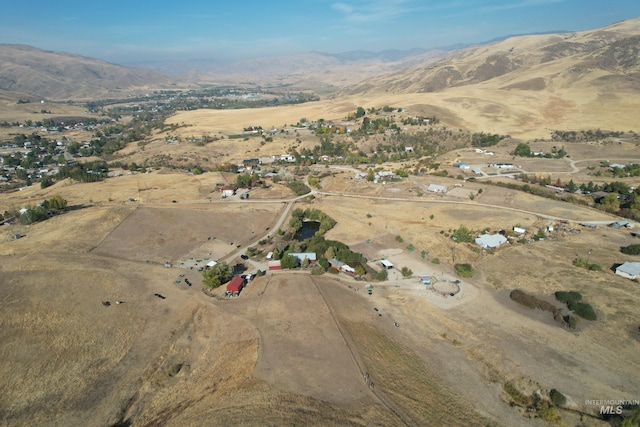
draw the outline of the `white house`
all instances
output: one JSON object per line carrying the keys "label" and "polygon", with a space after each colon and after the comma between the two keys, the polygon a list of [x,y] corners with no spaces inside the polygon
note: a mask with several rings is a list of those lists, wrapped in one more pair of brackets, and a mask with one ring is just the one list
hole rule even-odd
{"label": "white house", "polygon": [[634,280],[640,277],[640,262],[626,262],[621,265],[617,267],[615,273],[623,277]]}
{"label": "white house", "polygon": [[487,234],[484,234],[475,239],[475,243],[483,247],[483,249],[492,248],[496,248],[507,242],[507,238],[500,234],[495,234],[491,235]]}

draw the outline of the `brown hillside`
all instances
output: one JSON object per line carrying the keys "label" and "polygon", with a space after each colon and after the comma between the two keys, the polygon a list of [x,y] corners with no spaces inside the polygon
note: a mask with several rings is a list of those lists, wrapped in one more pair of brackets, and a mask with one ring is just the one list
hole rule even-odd
{"label": "brown hillside", "polygon": [[135,90],[148,90],[152,88],[166,88],[175,87],[176,80],[154,71],[133,69],[112,64],[99,60],[66,53],[47,51],[24,45],[0,44],[0,90],[18,92],[26,95],[55,100],[80,100],[123,96]]}

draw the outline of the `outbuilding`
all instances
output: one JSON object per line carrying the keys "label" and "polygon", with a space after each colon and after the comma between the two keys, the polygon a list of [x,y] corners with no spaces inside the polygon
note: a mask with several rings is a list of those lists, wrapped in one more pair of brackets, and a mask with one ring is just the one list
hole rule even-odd
{"label": "outbuilding", "polygon": [[388,270],[393,268],[393,264],[389,261],[385,259],[380,260],[380,262],[381,266]]}
{"label": "outbuilding", "polygon": [[623,277],[634,280],[640,277],[640,262],[625,262],[616,268],[615,273]]}
{"label": "outbuilding", "polygon": [[282,270],[282,268],[280,260],[271,260],[273,261],[268,261],[268,270],[271,271],[275,271]]}
{"label": "outbuilding", "polygon": [[354,275],[355,273],[355,269],[347,264],[338,260],[334,258],[329,260],[328,259],[329,264],[334,268],[340,272],[343,272],[347,274]]}
{"label": "outbuilding", "polygon": [[446,193],[448,189],[446,186],[435,184],[429,184],[429,186],[427,188],[428,191],[438,193]]}
{"label": "outbuilding", "polygon": [[227,290],[227,295],[232,296],[238,296],[240,292],[241,292],[243,288],[245,283],[245,279],[240,276],[236,276],[232,278],[232,279],[227,285],[226,292]]}

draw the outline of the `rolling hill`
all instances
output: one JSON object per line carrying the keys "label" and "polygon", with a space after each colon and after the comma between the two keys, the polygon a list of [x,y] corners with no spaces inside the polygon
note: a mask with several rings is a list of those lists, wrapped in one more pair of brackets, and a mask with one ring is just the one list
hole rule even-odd
{"label": "rolling hill", "polygon": [[65,53],[42,50],[31,46],[0,43],[0,91],[19,93],[27,97],[45,98],[51,100],[80,100],[122,96],[137,90],[145,90],[163,88],[176,88],[178,80],[150,70],[140,70],[112,64],[96,59]]}
{"label": "rolling hill", "polygon": [[636,130],[637,113],[640,109],[640,18],[619,22],[603,28],[584,32],[521,36],[510,38],[491,44],[461,50],[442,60],[409,68],[369,79],[336,94],[335,99],[355,98],[374,103],[387,102],[444,117],[453,126],[532,138],[548,136],[550,129],[585,129]]}
{"label": "rolling hill", "polygon": [[640,18],[617,23],[600,29],[585,32],[521,36],[509,38],[492,44],[465,49],[434,63],[419,65],[368,80],[347,90],[349,94],[376,92],[381,90],[392,93],[425,93],[442,91],[449,88],[478,84],[491,81],[496,88],[507,90],[537,90],[567,88],[577,83],[618,84],[627,89],[640,90]]}

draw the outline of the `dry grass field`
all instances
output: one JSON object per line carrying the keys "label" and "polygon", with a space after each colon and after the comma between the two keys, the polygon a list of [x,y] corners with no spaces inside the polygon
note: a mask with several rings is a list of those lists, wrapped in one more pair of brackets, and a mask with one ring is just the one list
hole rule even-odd
{"label": "dry grass field", "polygon": [[[396,264],[388,282],[374,284],[374,295],[364,293],[363,284],[343,275],[310,276],[306,273],[270,273],[253,281],[237,300],[211,298],[200,292],[201,274],[178,261],[207,256],[218,260],[262,238],[281,216],[284,204],[266,200],[274,190],[278,198],[291,196],[277,189],[262,191],[256,201],[222,201],[210,190],[224,177],[214,172],[196,176],[161,169],[152,173],[125,175],[94,184],[63,182],[43,190],[34,188],[2,195],[0,207],[21,206],[58,194],[69,200],[70,212],[31,226],[0,227],[1,322],[2,388],[0,420],[5,425],[203,425],[281,425],[285,424],[342,425],[540,425],[509,406],[501,386],[509,380],[527,393],[558,388],[582,411],[584,399],[633,398],[639,394],[636,355],[640,349],[636,309],[640,294],[636,283],[614,275],[608,267],[634,257],[620,254],[617,249],[634,241],[627,231],[605,228],[560,231],[547,240],[525,245],[515,243],[488,254],[468,244],[454,244],[446,233],[462,224],[474,229],[500,230],[517,225],[531,229],[557,223],[535,215],[545,213],[577,221],[610,219],[605,213],[478,183],[465,182],[462,193],[443,196],[417,192],[430,183],[453,185],[459,180],[439,177],[420,177],[384,186],[353,180],[353,173],[339,170],[322,181],[323,193],[298,207],[318,207],[338,221],[326,237],[347,243],[366,255],[373,267],[382,256]],[[596,322],[582,321],[575,333],[559,327],[544,313],[522,308],[507,297],[514,287],[548,299],[555,290],[579,290],[600,315]],[[403,279],[397,270],[406,266],[416,274],[429,274],[443,283],[454,278],[453,262],[471,262],[478,274],[461,284],[461,293],[454,298],[437,295],[413,278]],[[592,272],[572,266],[572,260],[591,250],[590,259],[604,269]],[[480,187],[485,189],[473,202],[463,195]],[[560,411],[566,422],[577,422],[576,414]],[[603,425],[597,419],[586,417],[583,425]],[[174,261],[174,268],[164,268],[164,261]],[[25,236],[14,241],[14,232]]]}
{"label": "dry grass field", "polygon": [[[640,102],[631,80],[612,78],[593,68],[579,78],[566,71],[582,63],[568,56],[548,63],[454,87],[429,91],[422,78],[429,70],[417,68],[380,77],[334,98],[292,106],[238,110],[181,111],[167,120],[168,127],[143,142],[130,144],[110,160],[177,166],[140,173],[118,170],[122,174],[97,183],[80,183],[67,179],[42,190],[39,185],[0,194],[0,212],[31,206],[58,194],[69,202],[67,212],[32,225],[0,224],[0,425],[217,426],[346,425],[350,426],[511,425],[540,426],[549,424],[512,402],[508,383],[528,396],[547,396],[553,388],[567,396],[567,409],[558,410],[564,425],[609,426],[585,400],[640,399],[639,283],[613,274],[614,265],[638,259],[619,250],[637,241],[627,229],[582,227],[581,222],[611,222],[619,218],[596,209],[539,197],[492,184],[517,182],[504,171],[487,166],[491,163],[513,163],[524,173],[579,183],[611,181],[600,161],[640,162],[637,135],[589,143],[549,141],[552,130],[602,129],[629,132],[636,125]],[[492,146],[495,156],[480,155],[467,148],[453,150],[436,158],[448,176],[418,175],[382,184],[354,178],[364,167],[314,165],[310,171],[324,176],[311,196],[298,198],[282,183],[251,190],[249,199],[221,198],[215,185],[234,183],[237,175],[217,172],[195,175],[185,171],[196,164],[205,168],[314,147],[320,141],[311,131],[290,128],[301,119],[341,122],[358,108],[403,107],[403,116],[438,116],[441,128],[512,135],[513,141]],[[269,272],[252,280],[238,298],[225,298],[223,288],[204,294],[199,269],[210,259],[246,264],[248,274],[268,269],[264,256],[240,259],[248,246],[275,249],[258,241],[287,229],[291,209],[317,207],[338,222],[325,237],[343,242],[367,258],[369,267],[378,272],[381,258],[394,263],[386,281],[365,282],[333,271],[317,277],[308,271]],[[509,298],[512,289],[520,289],[568,312],[553,296],[556,291],[578,290],[597,313],[596,321],[580,320],[575,330],[562,327],[549,312],[525,308]],[[514,226],[526,228],[528,237],[551,227],[542,241],[513,239],[498,249],[484,251],[474,244],[453,242],[452,231],[463,225],[474,231],[511,233]],[[449,64],[464,72],[481,69],[482,61],[512,48],[509,40],[456,55]],[[12,94],[0,98],[0,121],[41,120],[40,104],[16,104]],[[564,147],[569,155],[562,159],[514,158],[514,141],[530,141],[532,151]],[[284,129],[269,140],[260,136],[229,138],[248,126]],[[513,55],[536,49],[559,35],[525,38]],[[43,104],[57,116],[83,114],[80,108],[59,104]],[[346,138],[368,153],[388,137],[379,135],[368,141]],[[381,165],[386,170],[423,168],[417,159]],[[469,182],[473,172],[452,167],[461,160],[487,173]],[[456,275],[454,264],[469,263],[476,273],[469,279]],[[593,271],[572,264],[579,257],[602,267]],[[445,195],[427,191],[430,183],[449,187]],[[216,140],[203,145],[187,142],[203,135]],[[429,275],[434,285],[427,287],[416,276]],[[562,35],[586,43],[587,34]],[[11,140],[14,129],[1,129],[0,136]],[[619,179],[638,188],[636,177]]]}

